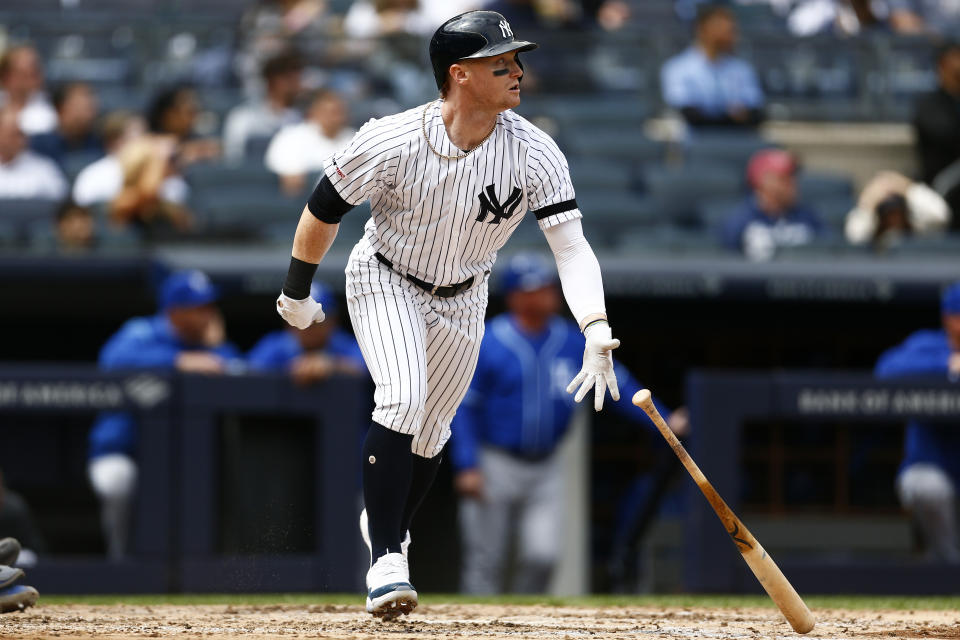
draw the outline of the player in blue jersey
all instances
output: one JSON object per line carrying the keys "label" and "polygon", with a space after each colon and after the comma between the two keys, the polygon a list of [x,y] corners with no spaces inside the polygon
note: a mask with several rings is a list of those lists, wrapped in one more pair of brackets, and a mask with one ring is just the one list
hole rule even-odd
{"label": "player in blue jersey", "polygon": [[324,379],[335,373],[354,375],[365,374],[366,370],[360,348],[354,337],[339,327],[337,320],[337,305],[331,290],[315,281],[311,287],[311,297],[323,307],[326,317],[323,323],[314,324],[302,330],[288,325],[285,329],[269,333],[259,340],[249,353],[247,358],[250,369],[254,371],[286,371],[298,384],[310,384]]}
{"label": "player in blue jersey", "polygon": [[[903,459],[896,481],[896,488],[901,503],[911,514],[923,546],[930,557],[953,562],[960,561],[956,524],[956,492],[960,475],[960,431],[955,424],[932,423],[911,419],[906,428]],[[916,331],[901,344],[885,352],[876,364],[875,375],[881,379],[897,379],[922,377],[946,379],[952,381],[960,380],[960,281],[946,289],[941,300],[942,328]]]}
{"label": "player in blue jersey", "polygon": [[[460,517],[464,547],[462,590],[472,593],[497,593],[501,590],[512,530],[517,528],[517,581],[511,590],[526,592],[544,592],[560,554],[564,506],[562,490],[563,469],[557,452],[577,405],[565,390],[571,377],[579,370],[585,340],[575,323],[557,315],[561,305],[555,270],[547,259],[535,254],[517,254],[509,262],[501,283],[509,311],[488,321],[473,382],[453,422],[451,452],[457,490],[461,497]],[[635,422],[654,428],[643,411],[629,402],[613,403],[614,409]],[[613,367],[623,389],[639,389],[642,385],[616,360]],[[685,431],[684,412],[678,412],[670,424],[676,431]],[[671,412],[658,403],[661,413],[666,416]]]}
{"label": "player in blue jersey", "polygon": [[[155,316],[134,318],[128,321],[106,342],[99,355],[100,368],[107,371],[145,369],[166,370],[213,375],[222,374],[244,368],[240,351],[225,339],[223,319],[215,304],[219,294],[205,273],[195,270],[175,272],[162,283],[159,298],[160,311]],[[126,412],[104,412],[98,415],[89,435],[88,474],[94,491],[101,503],[101,516],[107,543],[108,556],[116,560],[126,554],[129,514],[137,479],[137,428],[134,416]]]}

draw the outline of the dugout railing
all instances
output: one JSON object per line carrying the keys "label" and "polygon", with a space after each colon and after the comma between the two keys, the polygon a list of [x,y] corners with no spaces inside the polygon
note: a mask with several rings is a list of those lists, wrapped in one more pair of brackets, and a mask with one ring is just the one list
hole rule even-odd
{"label": "dugout railing", "polygon": [[[867,427],[882,422],[905,422],[911,418],[954,424],[960,419],[960,386],[937,380],[879,381],[865,373],[809,372],[781,372],[751,373],[724,371],[699,371],[689,374],[686,393],[693,430],[690,447],[694,459],[720,494],[750,528],[750,513],[740,512],[742,431],[745,423],[780,418],[794,425],[831,421]],[[824,554],[777,554],[777,548],[755,532],[799,593],[851,593],[928,594],[960,592],[960,578],[954,566],[902,557],[854,559],[830,552],[830,540],[824,540]],[[699,493],[691,490],[684,526],[684,589],[699,592],[761,592],[761,588],[729,540],[712,509]],[[889,478],[890,492],[894,492],[893,478]],[[779,516],[788,523],[792,514]]]}

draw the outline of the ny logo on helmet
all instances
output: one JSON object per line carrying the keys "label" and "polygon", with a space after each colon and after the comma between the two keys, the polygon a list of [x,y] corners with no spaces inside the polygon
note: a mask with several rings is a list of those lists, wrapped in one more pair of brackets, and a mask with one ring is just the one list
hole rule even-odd
{"label": "ny logo on helmet", "polygon": [[512,37],[514,35],[510,26],[506,20],[499,21],[499,26],[501,30],[503,38]]}
{"label": "ny logo on helmet", "polygon": [[514,187],[508,199],[501,205],[496,195],[493,184],[485,186],[486,193],[482,192],[478,195],[481,207],[479,214],[476,219],[477,222],[484,222],[488,213],[492,213],[493,217],[489,222],[489,224],[499,225],[502,219],[509,219],[513,214],[521,202],[521,196],[522,192],[520,188]]}

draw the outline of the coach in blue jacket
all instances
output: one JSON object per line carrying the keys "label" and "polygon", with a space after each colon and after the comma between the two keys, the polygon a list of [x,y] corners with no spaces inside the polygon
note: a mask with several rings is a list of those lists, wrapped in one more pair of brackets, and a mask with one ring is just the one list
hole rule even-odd
{"label": "coach in blue jacket", "polygon": [[[105,371],[120,370],[152,369],[216,375],[242,365],[241,353],[225,339],[223,319],[216,306],[217,290],[202,271],[191,270],[172,273],[162,284],[159,296],[160,311],[155,316],[134,318],[128,321],[106,342],[99,355],[99,367]],[[137,426],[132,415],[125,412],[104,412],[97,417],[89,436],[89,458],[88,471],[92,486],[101,503],[101,514],[109,558],[122,559],[126,551],[130,507],[137,480]]]}
{"label": "coach in blue jacket", "polygon": [[[911,513],[927,553],[932,558],[954,562],[960,561],[957,539],[956,518],[956,492],[960,478],[960,428],[955,424],[935,424],[911,419],[906,428],[903,460],[897,477],[896,488],[901,504]],[[960,281],[946,289],[941,300],[942,328],[916,331],[901,344],[885,352],[876,364],[875,375],[882,379],[898,379],[916,377],[938,378],[956,381],[960,378]]]}
{"label": "coach in blue jacket", "polygon": [[311,286],[311,297],[321,304],[326,316],[325,321],[301,330],[288,325],[285,329],[271,332],[262,337],[247,355],[248,366],[255,371],[288,372],[297,384],[310,384],[325,379],[335,373],[351,375],[363,375],[366,371],[361,351],[355,338],[339,327],[337,303],[332,293],[325,285],[315,282]]}
{"label": "coach in blue jacket", "polygon": [[[580,368],[585,341],[576,324],[558,315],[560,304],[555,267],[540,255],[518,254],[510,260],[500,283],[509,311],[488,321],[472,384],[452,423],[451,451],[456,488],[461,497],[460,512],[463,546],[462,590],[469,593],[499,593],[502,588],[512,529],[518,530],[516,582],[510,590],[524,592],[542,592],[547,588],[562,545],[561,532],[564,510],[561,459],[556,454],[577,406],[564,388]],[[613,362],[624,399],[642,387],[622,365]],[[654,427],[643,411],[626,400],[613,404],[615,410],[644,425]],[[682,419],[679,411],[671,426],[682,432]],[[670,411],[658,404],[663,416]]]}

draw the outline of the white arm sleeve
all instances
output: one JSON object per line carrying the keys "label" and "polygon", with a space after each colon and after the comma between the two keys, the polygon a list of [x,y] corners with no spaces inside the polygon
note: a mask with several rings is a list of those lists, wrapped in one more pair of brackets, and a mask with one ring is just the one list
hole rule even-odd
{"label": "white arm sleeve", "polygon": [[581,220],[573,219],[556,225],[543,230],[555,258],[564,296],[578,324],[582,324],[583,319],[594,313],[605,313],[605,307],[601,272],[597,258],[583,234]]}

